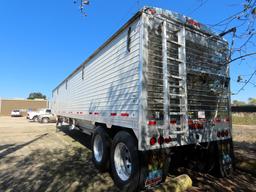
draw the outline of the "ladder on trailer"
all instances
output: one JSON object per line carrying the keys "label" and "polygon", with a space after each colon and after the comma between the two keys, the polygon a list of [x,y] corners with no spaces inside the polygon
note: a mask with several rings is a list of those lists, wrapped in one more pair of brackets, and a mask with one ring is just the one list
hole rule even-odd
{"label": "ladder on trailer", "polygon": [[171,133],[179,135],[184,134],[188,131],[188,119],[187,96],[186,62],[185,41],[185,27],[183,26],[175,31],[169,29],[166,21],[163,21],[162,28],[162,42],[163,68],[164,102],[164,121],[166,126],[170,129]]}

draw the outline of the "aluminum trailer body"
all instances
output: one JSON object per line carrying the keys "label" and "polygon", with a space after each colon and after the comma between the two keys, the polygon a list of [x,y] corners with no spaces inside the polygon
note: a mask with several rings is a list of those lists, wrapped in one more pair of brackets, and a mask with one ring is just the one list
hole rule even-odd
{"label": "aluminum trailer body", "polygon": [[73,125],[79,127],[86,132],[93,132],[98,125],[103,126],[109,130],[113,129],[128,130],[132,132],[136,138],[138,150],[143,152],[158,149],[162,149],[201,143],[231,140],[230,91],[228,60],[228,43],[209,29],[204,25],[188,17],[169,11],[158,8],[145,7],[136,14],[120,29],[58,86],[53,90],[52,109],[59,118],[69,119]]}

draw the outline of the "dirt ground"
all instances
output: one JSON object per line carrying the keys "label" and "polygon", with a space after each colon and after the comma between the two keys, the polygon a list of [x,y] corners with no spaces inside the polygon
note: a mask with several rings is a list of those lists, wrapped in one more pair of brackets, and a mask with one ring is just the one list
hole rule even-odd
{"label": "dirt ground", "polygon": [[[99,173],[91,161],[90,140],[90,136],[81,133],[77,131],[70,132],[65,127],[60,131],[56,131],[54,124],[41,124],[27,121],[24,117],[22,118],[0,117],[0,191],[66,191],[70,192],[79,191],[91,191],[95,192],[110,191],[118,191],[108,173]],[[234,177],[227,179],[220,179],[207,174],[199,173],[188,169],[182,168],[178,170],[179,174],[186,173],[192,178],[193,186],[189,191],[248,191],[256,191],[255,165],[256,161],[256,126],[233,126],[234,144],[237,168],[234,173]],[[168,181],[176,175],[169,175],[167,182],[163,185],[168,185]]]}

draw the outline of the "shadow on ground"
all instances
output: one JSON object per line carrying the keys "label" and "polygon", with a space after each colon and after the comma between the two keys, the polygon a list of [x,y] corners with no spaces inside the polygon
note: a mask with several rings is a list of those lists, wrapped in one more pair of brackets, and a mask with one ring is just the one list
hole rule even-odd
{"label": "shadow on ground", "polygon": [[42,138],[43,137],[48,135],[48,133],[44,134],[38,137],[23,144],[19,144],[19,145],[12,144],[0,146],[0,150],[7,149],[2,152],[0,152],[0,159],[1,159],[10,154],[13,153],[18,150],[28,145],[29,145],[34,142]]}
{"label": "shadow on ground", "polygon": [[[69,149],[54,150],[50,151],[46,149],[44,150],[37,150],[35,151],[25,158],[17,162],[11,167],[0,171],[0,191],[75,191],[117,191],[112,182],[111,178],[106,174],[99,173],[93,165],[90,157],[91,155],[88,150],[79,148],[75,148]],[[15,162],[15,159],[11,160]]]}
{"label": "shadow on ground", "polygon": [[57,129],[57,131],[61,131],[72,138],[75,141],[73,142],[78,142],[82,145],[91,150],[91,136],[83,133],[80,133],[82,132],[78,130],[74,130],[70,131],[69,128],[69,126],[63,126],[59,129]]}
{"label": "shadow on ground", "polygon": [[[34,150],[28,155],[22,158],[18,156],[7,156],[0,161],[1,164],[6,166],[0,170],[0,191],[62,191],[67,191],[71,192],[80,191],[95,191],[99,192],[104,191],[118,191],[114,185],[110,176],[106,173],[100,173],[94,166],[91,160],[91,151],[86,148],[90,148],[90,139],[87,135],[74,131],[67,133],[67,134],[77,141],[87,147],[69,147],[60,149],[42,149]],[[67,131],[64,127],[63,132]],[[6,148],[11,146],[2,146]]]}
{"label": "shadow on ground", "polygon": [[[60,130],[84,146],[78,147],[68,147],[65,149],[57,149],[51,150],[47,148],[33,151],[28,155],[23,158],[16,156],[6,156],[2,159],[0,159],[0,164],[10,164],[5,168],[0,170],[0,191],[62,191],[67,191],[71,192],[86,191],[101,192],[106,191],[110,192],[118,191],[108,173],[99,173],[91,161],[91,148],[91,137],[78,131],[69,131],[67,127],[64,127]],[[189,190],[191,192],[208,191],[212,192],[219,191],[223,192],[228,191],[255,191],[256,181],[255,176],[251,173],[237,169],[232,178],[218,178],[208,174],[201,173],[185,168],[179,168],[175,174],[176,175],[170,175],[170,178],[180,174],[188,174],[191,178],[193,182],[193,188]],[[237,163],[252,160],[255,162],[255,151],[255,144],[250,144],[243,142],[235,142],[234,145],[237,157]],[[4,150],[10,147],[13,147],[14,143],[10,145],[2,146],[1,150]],[[171,184],[167,182],[163,185]]]}
{"label": "shadow on ground", "polygon": [[[202,192],[207,191],[214,192],[218,191],[219,192],[233,192],[241,191],[246,192],[255,191],[256,181],[256,166],[255,168],[256,162],[256,157],[255,159],[256,153],[256,143],[238,142],[234,142],[235,160],[235,168],[233,176],[229,178],[221,178],[213,176],[209,174],[206,174],[184,168],[177,168],[177,174],[181,174],[185,173],[189,175],[193,182],[193,188],[189,191],[193,192],[198,191]],[[241,165],[246,165],[242,168]]]}

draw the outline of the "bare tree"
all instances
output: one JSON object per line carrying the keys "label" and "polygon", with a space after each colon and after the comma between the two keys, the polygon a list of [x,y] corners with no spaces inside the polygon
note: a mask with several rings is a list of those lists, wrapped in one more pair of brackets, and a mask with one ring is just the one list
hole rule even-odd
{"label": "bare tree", "polygon": [[75,4],[79,4],[80,11],[82,15],[87,16],[86,12],[85,11],[85,6],[88,5],[89,5],[89,0],[74,0],[73,3]]}
{"label": "bare tree", "polygon": [[[245,0],[241,7],[240,11],[228,17],[213,25],[210,25],[213,29],[218,30],[222,30],[221,35],[231,34],[230,43],[231,47],[230,48],[230,57],[227,62],[228,62],[228,68],[231,63],[236,62],[245,63],[249,58],[256,56],[256,30],[255,26],[256,12],[256,0]],[[256,73],[256,69],[249,74],[247,79],[243,80],[243,75],[239,75],[236,82],[242,84],[241,88],[237,92],[232,94],[238,94],[245,89],[246,85],[251,84],[256,85],[251,82],[252,79]]]}

